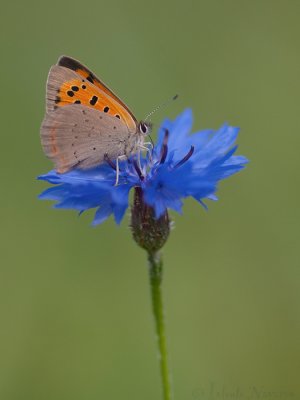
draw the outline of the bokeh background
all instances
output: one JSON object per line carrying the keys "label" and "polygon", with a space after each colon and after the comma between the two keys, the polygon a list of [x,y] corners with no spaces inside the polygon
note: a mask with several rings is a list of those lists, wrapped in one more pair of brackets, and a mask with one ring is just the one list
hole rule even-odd
{"label": "bokeh background", "polygon": [[173,118],[186,107],[194,109],[194,129],[219,127],[224,121],[241,127],[238,153],[246,156],[252,161],[245,170],[220,185],[220,201],[209,205],[208,213],[191,201],[186,202],[183,216],[173,215],[175,228],[164,250],[165,267],[164,292],[175,398],[187,400],[226,399],[239,391],[239,399],[298,399],[300,395],[299,369],[300,365],[299,182],[299,152],[300,142],[299,109],[299,33],[299,2],[291,0],[165,1],[45,1],[4,1],[1,6],[0,40],[1,46],[1,175],[0,358],[0,398],[4,400],[160,399],[160,383],[153,329],[145,254],[133,243],[128,225],[129,215],[119,228],[111,220],[96,228],[90,228],[91,212],[78,218],[73,211],[52,210],[50,202],[38,201],[37,196],[47,185],[34,177],[53,168],[40,148],[39,128],[44,112],[45,84],[49,68],[63,54],[73,56],[86,64],[122,97],[140,119],[157,105],[178,92],[180,98],[153,118],[156,125],[166,116]]}

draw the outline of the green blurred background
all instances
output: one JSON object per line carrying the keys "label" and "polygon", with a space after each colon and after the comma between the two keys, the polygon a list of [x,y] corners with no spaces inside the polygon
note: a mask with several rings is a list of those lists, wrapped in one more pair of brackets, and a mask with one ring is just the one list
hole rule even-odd
{"label": "green blurred background", "polygon": [[[166,116],[173,118],[186,107],[192,107],[195,116],[194,129],[219,127],[224,121],[241,127],[238,153],[248,156],[251,162],[245,170],[220,185],[220,202],[211,204],[207,213],[191,200],[186,202],[183,216],[175,215],[176,226],[164,250],[165,268],[164,293],[167,315],[169,348],[176,399],[192,400],[233,398],[224,396],[239,390],[243,399],[278,399],[300,398],[299,237],[299,92],[299,10],[298,1],[126,1],[4,1],[1,6],[1,185],[0,374],[0,400],[160,399],[160,384],[153,330],[145,255],[133,242],[128,226],[129,215],[119,228],[111,220],[96,228],[90,228],[92,212],[79,218],[73,211],[51,210],[50,203],[37,200],[37,196],[47,185],[34,179],[53,167],[42,153],[39,138],[39,128],[44,112],[45,84],[49,68],[62,53],[77,58],[87,65],[121,96],[141,119],[158,104],[176,93],[180,94],[179,100],[152,118],[157,125]],[[264,397],[253,397],[260,391],[264,391]]]}

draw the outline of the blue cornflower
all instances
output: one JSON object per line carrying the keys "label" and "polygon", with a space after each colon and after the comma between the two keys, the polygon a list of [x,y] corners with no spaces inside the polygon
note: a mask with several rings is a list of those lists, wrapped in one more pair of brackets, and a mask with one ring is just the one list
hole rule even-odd
{"label": "blue cornflower", "polygon": [[116,178],[115,164],[111,161],[89,170],[74,169],[64,174],[60,174],[53,170],[37,179],[48,181],[55,186],[44,191],[38,198],[57,201],[56,208],[75,209],[81,213],[91,208],[97,208],[93,222],[94,226],[101,223],[113,213],[116,223],[120,223],[129,205],[129,193],[132,188],[140,188],[145,204],[154,210],[154,216],[158,219],[164,215],[169,208],[181,213],[184,198],[192,197],[205,207],[203,200],[208,199],[217,200],[216,193],[218,182],[241,170],[248,161],[245,157],[233,155],[238,147],[234,145],[238,134],[239,128],[229,126],[225,123],[218,131],[204,130],[190,135],[193,120],[191,110],[187,109],[173,121],[165,120],[159,130],[157,143],[151,151],[139,160],[137,155],[132,156],[129,160],[120,163],[119,185],[115,186]]}

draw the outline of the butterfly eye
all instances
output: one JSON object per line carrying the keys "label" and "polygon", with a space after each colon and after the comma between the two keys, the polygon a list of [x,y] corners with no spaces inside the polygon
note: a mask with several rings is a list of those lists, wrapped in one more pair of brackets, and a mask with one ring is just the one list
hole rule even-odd
{"label": "butterfly eye", "polygon": [[145,135],[147,135],[149,131],[149,127],[146,123],[142,122],[140,122],[139,127],[140,132]]}

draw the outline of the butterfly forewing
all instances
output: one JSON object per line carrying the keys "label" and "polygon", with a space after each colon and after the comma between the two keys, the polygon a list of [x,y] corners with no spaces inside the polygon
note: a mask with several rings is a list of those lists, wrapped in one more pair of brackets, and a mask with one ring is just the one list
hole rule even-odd
{"label": "butterfly forewing", "polygon": [[117,103],[123,106],[131,116],[134,121],[136,120],[133,114],[127,106],[122,101],[118,96],[114,94],[112,90],[107,87],[98,77],[85,66],[78,61],[72,58],[65,56],[61,56],[58,61],[58,65],[67,68],[76,72],[84,78],[99,88],[108,95],[117,101]]}
{"label": "butterfly forewing", "polygon": [[131,116],[126,109],[113,98],[108,95],[88,80],[84,79],[72,70],[59,66],[53,66],[50,70],[47,85],[47,110],[49,111],[54,110],[60,107],[75,104],[81,104],[91,108],[93,108],[122,120],[127,126],[130,131],[136,131],[137,127],[136,121]]}

